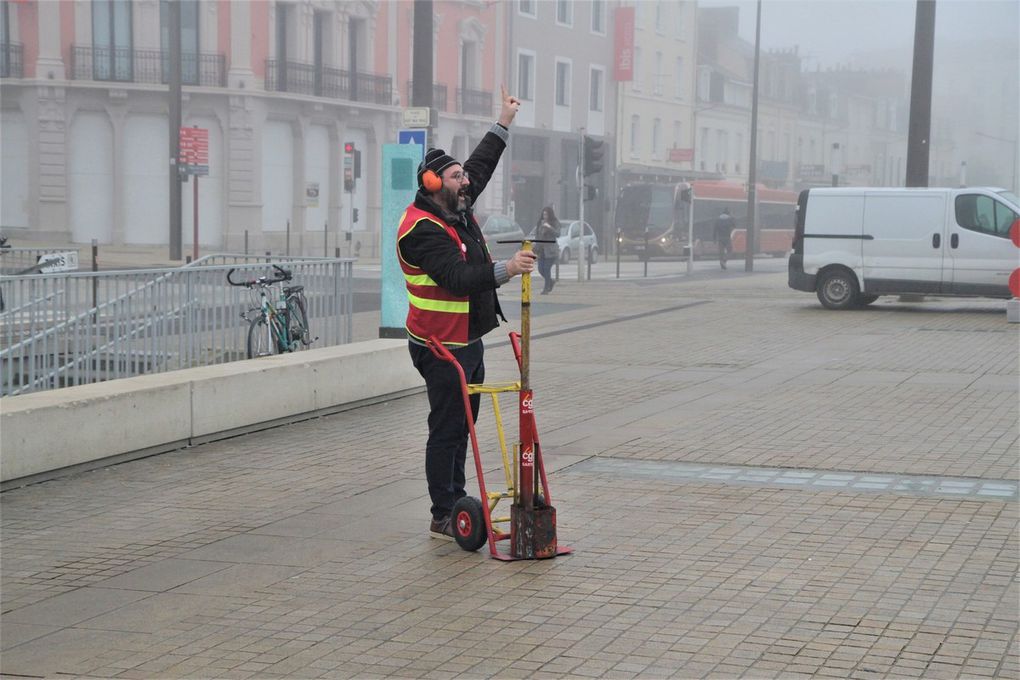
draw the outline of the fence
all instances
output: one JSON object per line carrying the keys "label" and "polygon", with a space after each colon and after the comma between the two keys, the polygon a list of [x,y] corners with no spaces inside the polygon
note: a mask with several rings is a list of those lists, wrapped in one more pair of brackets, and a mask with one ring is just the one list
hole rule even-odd
{"label": "fence", "polygon": [[[272,273],[264,258],[240,255],[209,256],[181,268],[7,276],[0,276],[0,285],[6,308],[0,315],[0,395],[11,395],[245,359],[248,323],[241,315],[258,304],[247,289],[229,286],[225,277],[231,268],[238,269],[235,279],[249,279]],[[352,341],[353,284],[353,260],[344,258],[294,259],[272,258],[294,273],[293,284],[304,285],[311,336],[318,338],[312,347],[333,346]]]}
{"label": "fence", "polygon": [[[41,256],[69,251],[75,251],[80,252],[76,246],[70,246],[63,248],[39,248],[17,247],[0,247],[0,273],[5,275],[22,273],[31,270],[37,263]],[[79,262],[87,262],[80,258]]]}

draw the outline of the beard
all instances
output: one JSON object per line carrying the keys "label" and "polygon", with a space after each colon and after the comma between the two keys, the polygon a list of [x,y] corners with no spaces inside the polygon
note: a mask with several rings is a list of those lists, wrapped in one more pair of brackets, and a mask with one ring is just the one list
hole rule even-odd
{"label": "beard", "polygon": [[457,213],[465,211],[471,204],[469,196],[465,190],[455,191],[451,190],[444,186],[440,191],[438,195],[438,201],[441,206],[453,213]]}

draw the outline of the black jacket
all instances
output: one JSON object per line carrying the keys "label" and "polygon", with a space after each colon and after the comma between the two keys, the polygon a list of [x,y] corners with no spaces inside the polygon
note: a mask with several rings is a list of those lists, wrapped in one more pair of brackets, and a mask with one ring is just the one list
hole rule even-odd
{"label": "black jacket", "polygon": [[[405,261],[422,269],[442,287],[455,295],[469,297],[469,340],[477,339],[498,326],[498,318],[504,318],[495,292],[498,286],[494,272],[494,264],[484,244],[484,237],[470,207],[464,213],[454,214],[441,207],[426,193],[418,191],[414,203],[415,207],[437,216],[456,229],[466,248],[466,260],[462,259],[458,247],[442,227],[435,223],[422,221],[399,242],[400,254]],[[506,146],[505,142],[493,132],[488,131],[463,166],[469,176],[469,183],[470,206],[485,188],[495,169]]]}

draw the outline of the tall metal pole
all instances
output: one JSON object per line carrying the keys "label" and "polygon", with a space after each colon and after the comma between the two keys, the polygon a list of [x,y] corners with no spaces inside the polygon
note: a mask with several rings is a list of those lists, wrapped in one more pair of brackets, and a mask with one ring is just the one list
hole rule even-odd
{"label": "tall metal pole", "polygon": [[917,0],[916,13],[908,136],[906,179],[905,186],[910,187],[928,187],[929,172],[930,136],[935,20],[935,0]]}
{"label": "tall metal pole", "polygon": [[585,139],[585,127],[579,128],[579,152],[578,175],[579,207],[578,238],[578,245],[576,254],[577,262],[577,278],[578,282],[583,282],[583,269],[585,257],[585,252],[583,239],[584,233],[584,209],[585,155],[584,143]]}
{"label": "tall metal pole", "polygon": [[760,43],[761,21],[761,0],[758,0],[757,5],[753,81],[750,144],[750,157],[749,168],[747,218],[745,246],[745,272],[753,271],[753,259],[756,243],[755,225],[756,221],[756,181],[758,98],[759,82]]}
{"label": "tall metal pole", "polygon": [[413,25],[412,107],[428,107],[430,111],[429,122],[427,129],[428,145],[435,146],[434,129],[438,124],[437,116],[433,106],[433,0],[414,0]]}
{"label": "tall metal pole", "polygon": [[180,132],[182,117],[181,62],[181,37],[180,4],[179,0],[172,0],[168,3],[169,77],[169,206],[169,259],[174,260],[182,260],[182,188],[178,167]]}

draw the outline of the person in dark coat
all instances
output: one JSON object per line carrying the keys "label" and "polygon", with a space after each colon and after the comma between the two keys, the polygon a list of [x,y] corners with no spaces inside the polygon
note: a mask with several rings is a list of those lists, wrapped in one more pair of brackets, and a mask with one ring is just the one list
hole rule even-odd
{"label": "person in dark coat", "polygon": [[725,270],[726,268],[728,254],[732,251],[731,234],[734,228],[734,220],[730,214],[728,208],[724,208],[722,212],[715,221],[714,230],[714,237],[717,245],[721,269]]}
{"label": "person in dark coat", "polygon": [[[451,514],[455,502],[465,496],[465,467],[468,427],[458,375],[453,365],[435,357],[425,343],[431,337],[445,345],[458,360],[469,383],[482,383],[485,377],[483,335],[497,327],[502,314],[495,290],[513,277],[534,270],[535,253],[518,251],[507,261],[493,261],[471,207],[489,181],[509,140],[509,129],[521,102],[502,89],[502,110],[498,122],[492,126],[463,165],[440,149],[430,149],[418,170],[419,191],[402,218],[398,229],[397,253],[408,290],[409,306],[407,325],[410,356],[415,367],[425,380],[430,409],[425,457],[426,478],[432,502],[430,536],[453,541]],[[478,419],[479,395],[470,396],[471,419]]]}
{"label": "person in dark coat", "polygon": [[538,271],[543,278],[544,284],[541,294],[546,294],[552,291],[555,281],[552,275],[552,268],[559,256],[559,250],[556,240],[560,234],[561,226],[551,205],[542,210],[542,214],[536,227],[535,238],[540,241],[552,241],[552,243],[535,243],[535,250],[538,255]]}

